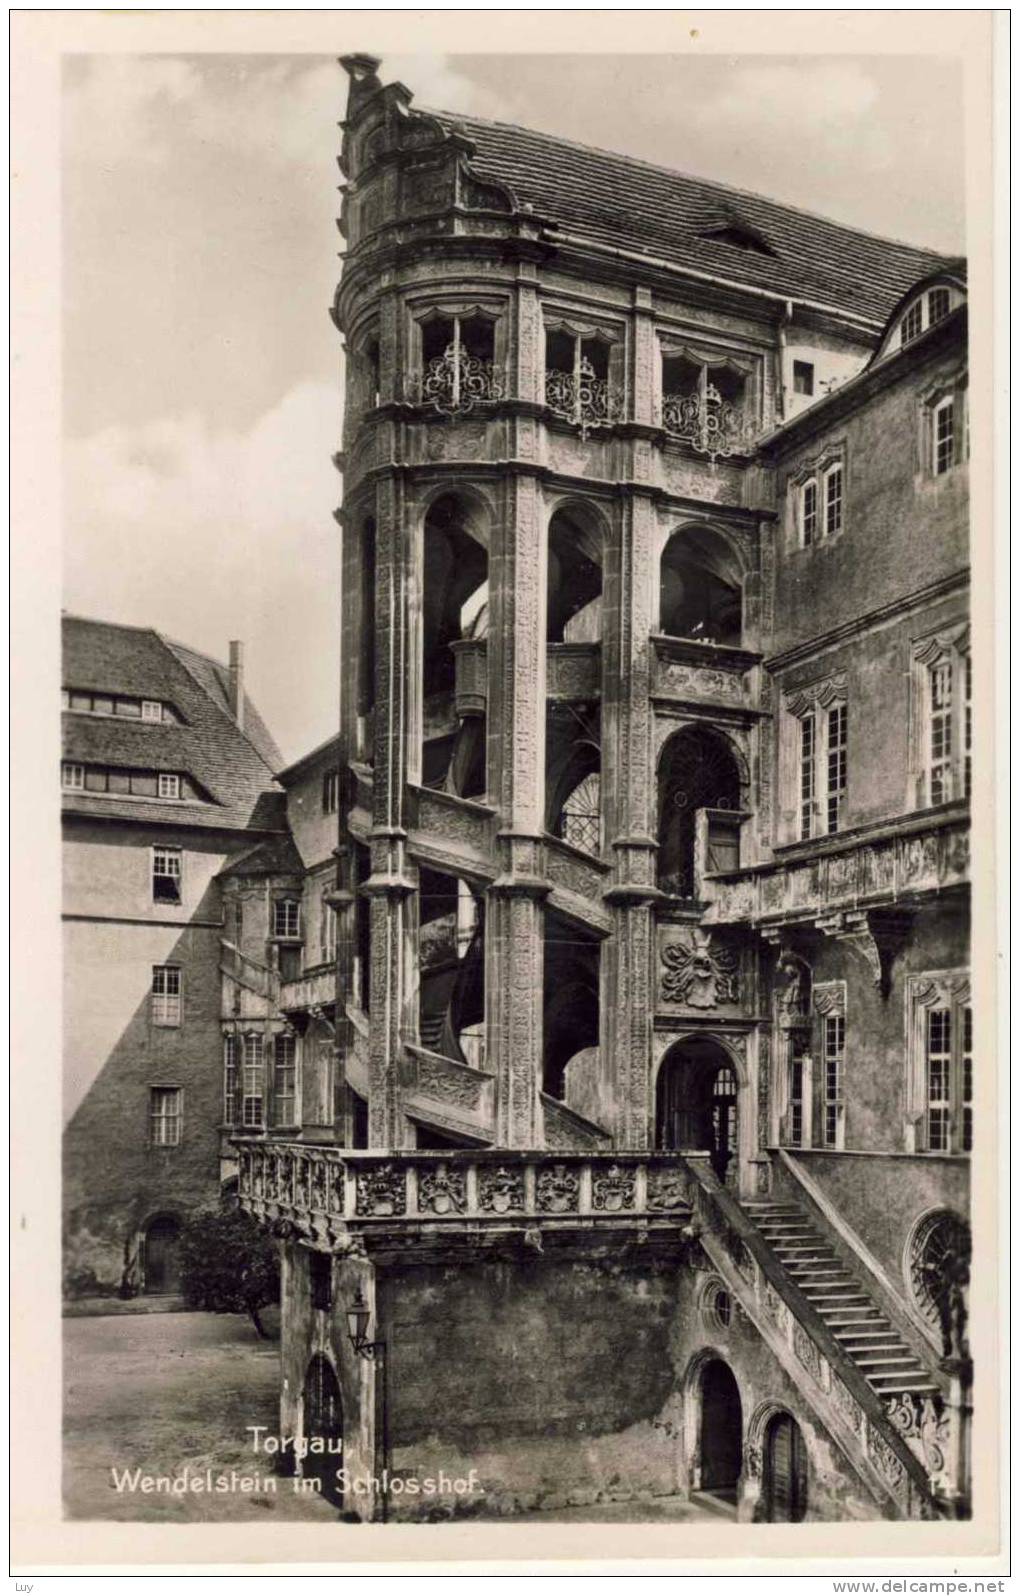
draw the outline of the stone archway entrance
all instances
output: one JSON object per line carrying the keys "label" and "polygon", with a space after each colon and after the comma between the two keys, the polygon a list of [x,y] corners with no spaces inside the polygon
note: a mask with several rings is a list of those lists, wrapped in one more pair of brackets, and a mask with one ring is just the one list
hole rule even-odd
{"label": "stone archway entrance", "polygon": [[178,1250],[181,1232],[181,1222],[175,1215],[157,1215],[149,1221],[145,1228],[142,1252],[143,1290],[146,1295],[174,1294],[180,1289]]}
{"label": "stone archway entrance", "polygon": [[742,1463],[742,1406],[736,1381],[729,1367],[721,1359],[712,1359],[704,1365],[701,1374],[701,1412],[699,1458],[700,1489],[735,1504]]}
{"label": "stone archway entrance", "polygon": [[763,1501],[766,1519],[770,1522],[800,1522],[806,1517],[808,1496],[807,1477],[807,1455],[801,1429],[788,1413],[776,1413],[766,1428],[763,1464]]}
{"label": "stone archway entrance", "polygon": [[302,1462],[302,1478],[319,1480],[321,1495],[341,1508],[343,1501],[337,1478],[338,1471],[342,1467],[343,1425],[342,1400],[338,1381],[332,1365],[323,1354],[317,1354],[310,1360],[306,1373],[303,1391],[303,1435],[306,1443],[316,1442],[316,1450],[310,1450]]}
{"label": "stone archway entrance", "polygon": [[735,1067],[727,1051],[715,1039],[695,1037],[679,1042],[666,1054],[659,1071],[656,1094],[656,1147],[669,1150],[708,1150],[715,1173],[722,1182],[734,1183],[737,1174],[739,1086]]}

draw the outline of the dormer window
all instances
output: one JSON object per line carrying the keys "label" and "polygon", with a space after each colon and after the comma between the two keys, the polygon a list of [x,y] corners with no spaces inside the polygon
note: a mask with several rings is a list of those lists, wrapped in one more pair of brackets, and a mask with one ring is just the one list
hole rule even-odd
{"label": "dormer window", "polygon": [[901,344],[905,345],[917,338],[923,330],[923,300],[918,299],[910,308],[904,317],[901,326]]}
{"label": "dormer window", "polygon": [[443,414],[453,415],[466,413],[480,403],[493,402],[503,397],[503,384],[496,367],[496,319],[473,309],[465,314],[431,315],[419,324],[421,364],[420,375],[413,384],[417,401],[432,406]]}
{"label": "dormer window", "polygon": [[620,407],[611,382],[611,342],[599,333],[588,335],[565,328],[550,328],[546,332],[545,388],[546,404],[555,415],[579,427],[583,437],[593,428],[609,425],[618,417]]}
{"label": "dormer window", "polygon": [[908,307],[900,320],[899,347],[905,347],[948,316],[956,303],[960,302],[960,293],[946,285],[939,285],[920,294]]}
{"label": "dormer window", "polygon": [[946,317],[950,310],[950,294],[947,287],[939,287],[930,290],[927,297],[928,301],[928,325],[934,325]]}

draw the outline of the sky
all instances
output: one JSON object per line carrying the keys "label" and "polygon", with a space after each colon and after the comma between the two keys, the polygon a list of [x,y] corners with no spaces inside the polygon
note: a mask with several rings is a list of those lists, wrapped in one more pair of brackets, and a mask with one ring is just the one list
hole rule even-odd
{"label": "sky", "polygon": [[[343,488],[330,459],[340,442],[342,355],[328,312],[339,271],[337,124],[344,114],[347,79],[333,57],[120,55],[65,57],[63,223],[64,605],[73,612],[158,630],[224,660],[233,637],[246,644],[248,687],[289,762],[336,732],[339,696],[339,532],[333,516]],[[380,77],[405,82],[419,104],[526,125],[785,200],[872,232],[953,253],[964,253],[963,123],[957,67],[948,57],[478,56],[387,57]],[[365,48],[354,38],[337,43],[337,53]]]}

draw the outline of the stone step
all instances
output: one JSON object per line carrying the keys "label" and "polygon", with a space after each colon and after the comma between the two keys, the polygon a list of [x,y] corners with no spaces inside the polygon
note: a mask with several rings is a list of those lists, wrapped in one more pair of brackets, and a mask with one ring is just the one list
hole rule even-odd
{"label": "stone step", "polygon": [[916,1372],[923,1374],[924,1372],[916,1358],[901,1346],[900,1348],[876,1349],[855,1354],[854,1360],[861,1369],[877,1372],[888,1370],[912,1374]]}
{"label": "stone step", "polygon": [[940,1388],[928,1380],[923,1371],[919,1370],[916,1379],[913,1375],[877,1374],[867,1375],[868,1382],[876,1392],[886,1396],[903,1392],[937,1394]]}
{"label": "stone step", "polygon": [[903,1345],[895,1332],[882,1330],[871,1333],[854,1332],[850,1334],[840,1333],[837,1328],[832,1327],[834,1337],[848,1354],[855,1355],[859,1352],[874,1351]]}

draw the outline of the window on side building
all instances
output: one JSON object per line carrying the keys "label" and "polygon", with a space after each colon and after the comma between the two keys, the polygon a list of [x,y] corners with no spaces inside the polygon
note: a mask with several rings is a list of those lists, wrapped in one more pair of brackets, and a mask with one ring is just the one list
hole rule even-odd
{"label": "window on side building", "polygon": [[180,1026],[182,1016],[182,994],[181,971],[177,966],[164,965],[152,967],[152,1017],[154,1025],[165,1026]]}
{"label": "window on side building", "polygon": [[182,851],[178,848],[154,847],[152,851],[152,891],[153,901],[158,903],[177,904],[182,903]]}
{"label": "window on side building", "polygon": [[183,1093],[181,1088],[173,1086],[155,1086],[150,1089],[150,1138],[152,1146],[165,1148],[179,1146],[182,1139]]}

